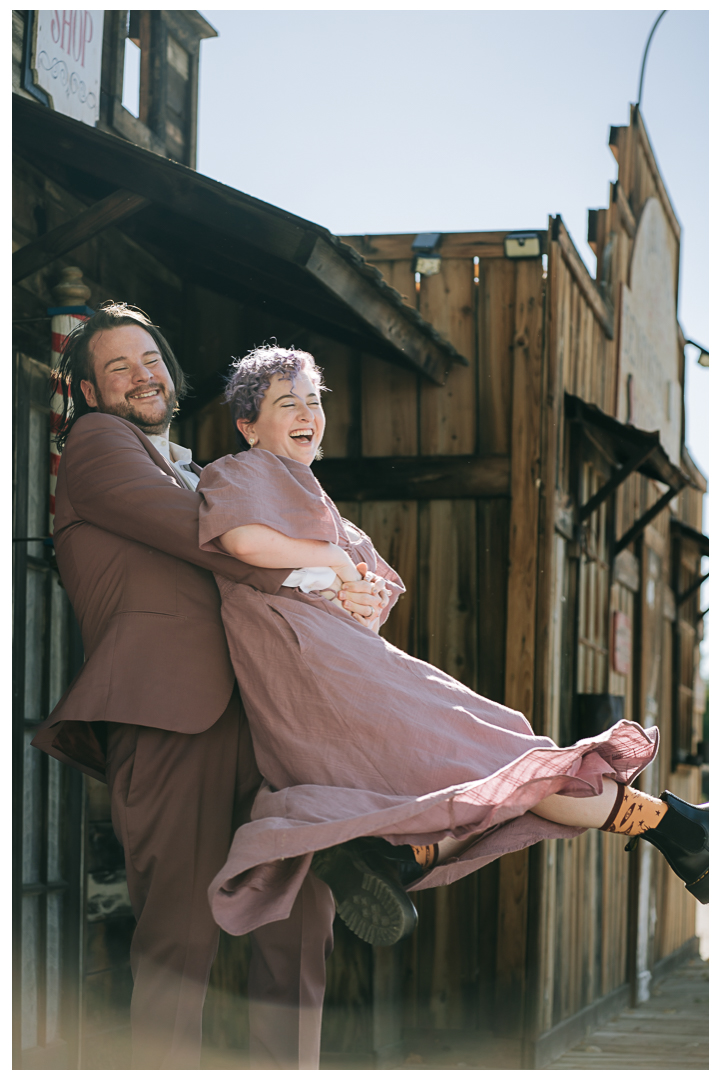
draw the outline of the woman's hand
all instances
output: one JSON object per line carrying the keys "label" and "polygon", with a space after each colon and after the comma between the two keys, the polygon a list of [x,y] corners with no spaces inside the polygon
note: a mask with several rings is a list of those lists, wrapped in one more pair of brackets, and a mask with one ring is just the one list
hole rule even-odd
{"label": "woman's hand", "polygon": [[362,573],[359,568],[353,563],[350,557],[343,549],[338,546],[330,543],[329,546],[332,550],[332,554],[329,562],[331,569],[334,569],[337,576],[343,584],[361,583],[362,579]]}
{"label": "woman's hand", "polygon": [[389,601],[390,596],[383,579],[369,572],[365,562],[355,566],[347,552],[337,545],[325,541],[297,540],[286,536],[269,527],[257,524],[236,527],[218,537],[219,544],[227,553],[252,565],[273,568],[295,568],[305,566],[329,566],[334,570],[341,585],[339,604],[361,624],[374,630],[378,630],[380,614]]}
{"label": "woman's hand", "polygon": [[359,578],[362,573],[362,579],[352,582],[345,582],[337,597],[342,601],[343,608],[352,614],[359,623],[377,632],[379,628],[380,615],[389,602],[390,594],[384,579],[369,571],[366,563],[358,563],[357,568]]}

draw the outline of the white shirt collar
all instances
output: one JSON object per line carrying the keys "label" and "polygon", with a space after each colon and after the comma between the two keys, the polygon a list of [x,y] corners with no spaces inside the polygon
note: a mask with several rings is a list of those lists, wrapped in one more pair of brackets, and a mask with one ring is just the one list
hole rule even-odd
{"label": "white shirt collar", "polygon": [[181,446],[170,441],[167,432],[161,435],[149,435],[147,436],[163,457],[171,463],[178,463],[184,465],[189,465],[192,459],[192,453],[190,449]]}

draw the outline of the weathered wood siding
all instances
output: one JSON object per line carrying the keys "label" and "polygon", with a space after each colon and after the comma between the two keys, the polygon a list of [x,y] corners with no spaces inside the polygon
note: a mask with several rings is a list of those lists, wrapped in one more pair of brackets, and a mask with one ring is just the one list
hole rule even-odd
{"label": "weathered wood siding", "polygon": [[[563,525],[570,499],[583,503],[603,482],[602,465],[586,446],[580,466],[572,457],[578,452],[563,417],[563,397],[567,391],[620,418],[617,379],[620,287],[628,278],[633,239],[646,199],[658,197],[679,247],[679,228],[657,169],[639,114],[633,109],[629,128],[612,129],[611,142],[619,164],[618,183],[612,186],[610,208],[598,212],[596,243],[598,269],[595,281],[583,266],[560,219],[551,220],[549,247],[545,386],[547,411],[543,442],[544,529],[539,543],[539,561],[547,586],[538,596],[536,728],[565,743],[572,730],[570,711],[573,693],[611,693],[625,696],[625,715],[646,726],[657,723],[662,733],[659,758],[637,783],[656,794],[668,787],[690,801],[700,801],[699,772],[693,767],[673,764],[673,627],[675,618],[670,535],[671,514],[701,531],[701,490],[686,488],[612,565],[607,550],[662,494],[663,486],[634,473],[588,521],[580,544]],[[540,1034],[633,977],[635,938],[632,881],[634,855],[628,857],[619,838],[589,832],[577,840],[545,844],[535,883],[542,896],[536,920],[539,940],[535,955],[537,976],[530,1030]],[[652,963],[666,956],[694,935],[695,903],[653,848],[653,901],[657,917],[651,936]],[[611,624],[616,610],[628,616],[636,651],[630,671],[621,675],[613,669]],[[690,556],[684,581],[699,575],[699,557]],[[694,627],[698,609],[695,595],[686,625]],[[678,371],[682,382],[684,358],[679,338]],[[696,738],[702,738],[695,712]]]}
{"label": "weathered wood siding", "polygon": [[[514,363],[526,369],[529,352],[537,368],[542,324],[541,267],[520,270],[502,259],[502,246],[494,236],[492,258],[483,251],[484,236],[448,237],[442,249],[441,273],[424,279],[417,294],[412,269],[412,236],[349,238],[367,259],[379,267],[388,281],[411,301],[416,298],[420,312],[470,360],[469,367],[453,366],[442,388],[380,360],[341,349],[318,338],[304,340],[324,370],[331,392],[325,401],[329,427],[324,442],[325,457],[357,458],[490,455],[507,456],[511,449]],[[505,695],[505,638],[507,622],[510,500],[496,498],[339,502],[340,510],[370,534],[381,552],[399,570],[409,588],[383,631],[394,644],[437,665],[478,691],[501,701]],[[498,933],[501,929],[497,898],[502,869],[497,863],[466,880],[416,896],[421,929],[395,952],[402,1004],[395,1038],[405,1029],[459,1029],[489,1026],[494,1012]],[[358,946],[336,953],[329,962],[328,1016],[344,998],[344,966],[364,951]],[[534,431],[524,391],[518,394],[516,439],[528,439]],[[519,591],[532,591],[532,555],[518,546],[518,559],[525,558],[531,581],[518,574]],[[325,1025],[323,1047],[339,1051],[347,1040]],[[524,286],[519,317],[515,312],[519,279]],[[366,952],[367,978],[377,958]],[[522,469],[516,484],[526,480]]]}

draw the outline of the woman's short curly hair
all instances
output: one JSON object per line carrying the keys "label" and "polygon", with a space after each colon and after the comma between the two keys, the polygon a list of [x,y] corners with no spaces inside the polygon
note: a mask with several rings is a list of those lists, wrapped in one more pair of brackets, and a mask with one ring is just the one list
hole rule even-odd
{"label": "woman's short curly hair", "polygon": [[[230,406],[234,422],[240,419],[252,422],[256,420],[264,397],[273,376],[278,374],[292,383],[303,370],[316,385],[318,391],[326,390],[322,377],[322,373],[311,354],[293,347],[285,348],[274,345],[263,345],[252,350],[242,358],[235,359],[230,368],[224,399]],[[240,442],[247,448],[247,443],[239,431]]]}

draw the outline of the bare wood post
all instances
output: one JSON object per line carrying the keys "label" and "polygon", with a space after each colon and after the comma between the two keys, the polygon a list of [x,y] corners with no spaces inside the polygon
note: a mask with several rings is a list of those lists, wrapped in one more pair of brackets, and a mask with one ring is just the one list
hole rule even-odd
{"label": "bare wood post", "polygon": [[[537,732],[556,738],[552,711],[554,665],[559,663],[556,646],[559,627],[553,627],[553,617],[559,618],[557,576],[563,574],[563,567],[556,555],[555,515],[557,462],[560,428],[564,422],[562,374],[559,353],[559,327],[561,274],[567,274],[558,242],[551,240],[553,222],[550,218],[548,230],[548,266],[544,302],[544,354],[541,425],[542,433],[537,605],[536,617],[535,680],[533,728]],[[555,905],[556,883],[555,858],[556,841],[549,841],[540,845],[531,862],[538,901],[531,915],[530,935],[533,942],[528,974],[531,981],[525,1028],[528,1050],[538,1034],[551,1026],[555,954]],[[525,1067],[534,1067],[533,1060],[526,1060]]]}
{"label": "bare wood post", "polygon": [[[540,495],[541,407],[543,343],[543,317],[541,268],[538,261],[518,263],[513,358],[511,469],[511,497],[506,655],[505,704],[520,710],[532,721],[535,672],[535,629],[537,597],[537,555]],[[526,978],[528,894],[528,851],[524,850],[503,857],[499,867],[498,934],[496,980],[496,1021],[505,1036],[517,1036],[523,1032]]]}

